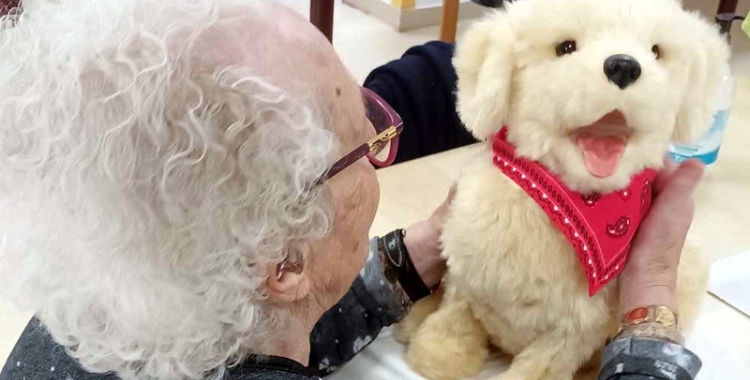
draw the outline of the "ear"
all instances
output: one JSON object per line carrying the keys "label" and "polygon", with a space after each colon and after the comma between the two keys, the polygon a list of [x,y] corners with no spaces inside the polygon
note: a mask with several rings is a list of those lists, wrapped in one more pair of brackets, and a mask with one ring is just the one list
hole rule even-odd
{"label": "ear", "polygon": [[694,43],[689,53],[687,65],[689,64],[686,90],[676,120],[672,141],[684,143],[693,141],[699,137],[699,133],[709,126],[713,120],[723,66],[728,64],[729,54],[729,48],[724,38],[720,36],[717,28],[695,15],[691,14],[690,31],[694,37]]}
{"label": "ear", "polygon": [[307,297],[310,292],[310,282],[308,274],[302,260],[302,262],[291,265],[283,263],[269,267],[266,283],[268,297],[272,302],[281,304],[288,303],[293,303]]}
{"label": "ear", "polygon": [[506,12],[499,11],[472,25],[457,45],[456,52],[453,62],[458,76],[457,108],[463,122],[476,138],[483,140],[489,137],[501,127],[506,120],[514,68],[514,37]]}

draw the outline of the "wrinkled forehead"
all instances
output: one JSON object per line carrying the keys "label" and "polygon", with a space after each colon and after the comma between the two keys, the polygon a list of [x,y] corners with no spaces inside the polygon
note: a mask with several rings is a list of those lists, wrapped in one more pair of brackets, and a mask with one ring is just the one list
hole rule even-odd
{"label": "wrinkled forehead", "polygon": [[509,18],[517,40],[533,45],[553,45],[567,39],[577,39],[590,41],[620,39],[673,43],[680,43],[681,37],[679,20],[683,20],[684,12],[678,2],[673,0],[547,0],[521,0],[509,6]]}

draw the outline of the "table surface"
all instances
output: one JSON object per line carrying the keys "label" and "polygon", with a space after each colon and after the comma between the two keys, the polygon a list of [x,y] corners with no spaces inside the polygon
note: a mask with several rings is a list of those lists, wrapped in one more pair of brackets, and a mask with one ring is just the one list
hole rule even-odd
{"label": "table surface", "polygon": [[[706,177],[696,193],[696,214],[689,238],[701,247],[705,256],[713,261],[750,250],[750,232],[744,222],[750,215],[750,169],[750,77],[738,78],[738,93],[719,158],[716,164],[708,170]],[[472,155],[478,153],[481,146],[473,145],[380,170],[378,174],[381,186],[380,206],[370,234],[379,236],[397,227],[406,226],[425,217],[442,202],[464,162]],[[713,296],[709,294],[688,345],[703,358],[704,368],[699,379],[750,379],[750,319]],[[362,355],[336,375],[336,379],[352,378],[356,375],[359,379],[420,378],[410,373],[401,360],[403,348],[391,340],[387,331]],[[373,372],[373,366],[384,366],[388,368]]]}

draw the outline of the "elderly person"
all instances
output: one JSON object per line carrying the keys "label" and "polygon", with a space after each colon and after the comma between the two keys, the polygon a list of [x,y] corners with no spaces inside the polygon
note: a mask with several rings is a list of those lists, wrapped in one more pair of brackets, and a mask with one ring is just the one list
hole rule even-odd
{"label": "elderly person", "polygon": [[[285,9],[252,0],[139,0],[55,1],[29,0],[0,23],[0,207],[2,238],[0,257],[0,289],[36,315],[22,335],[3,370],[0,379],[311,379],[346,362],[375,338],[381,328],[401,320],[413,302],[430,293],[445,272],[437,239],[449,205],[442,205],[427,220],[371,241],[367,235],[378,205],[379,189],[374,167],[392,163],[403,126],[396,112],[374,92],[359,88],[325,39],[301,17]],[[701,174],[701,167],[691,163],[662,175],[658,198],[633,247],[633,258],[622,278],[622,310],[653,304],[674,305],[676,266],[691,216],[690,195]],[[632,326],[606,348],[602,379],[692,378],[700,365],[698,359],[657,326]]]}

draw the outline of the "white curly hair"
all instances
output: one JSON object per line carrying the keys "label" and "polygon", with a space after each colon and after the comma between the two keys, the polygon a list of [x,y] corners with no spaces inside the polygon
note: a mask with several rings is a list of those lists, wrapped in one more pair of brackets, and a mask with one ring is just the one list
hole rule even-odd
{"label": "white curly hair", "polygon": [[269,304],[262,291],[269,266],[281,261],[293,243],[323,237],[330,226],[329,200],[325,190],[310,185],[327,170],[336,147],[333,133],[325,128],[315,105],[296,101],[270,80],[246,67],[229,66],[200,71],[194,62],[196,40],[239,8],[262,11],[259,0],[24,0],[21,9],[0,20],[0,289],[25,307],[34,311],[54,338],[90,372],[114,371],[124,379],[180,379],[219,378],[245,355],[266,350],[287,315]]}

